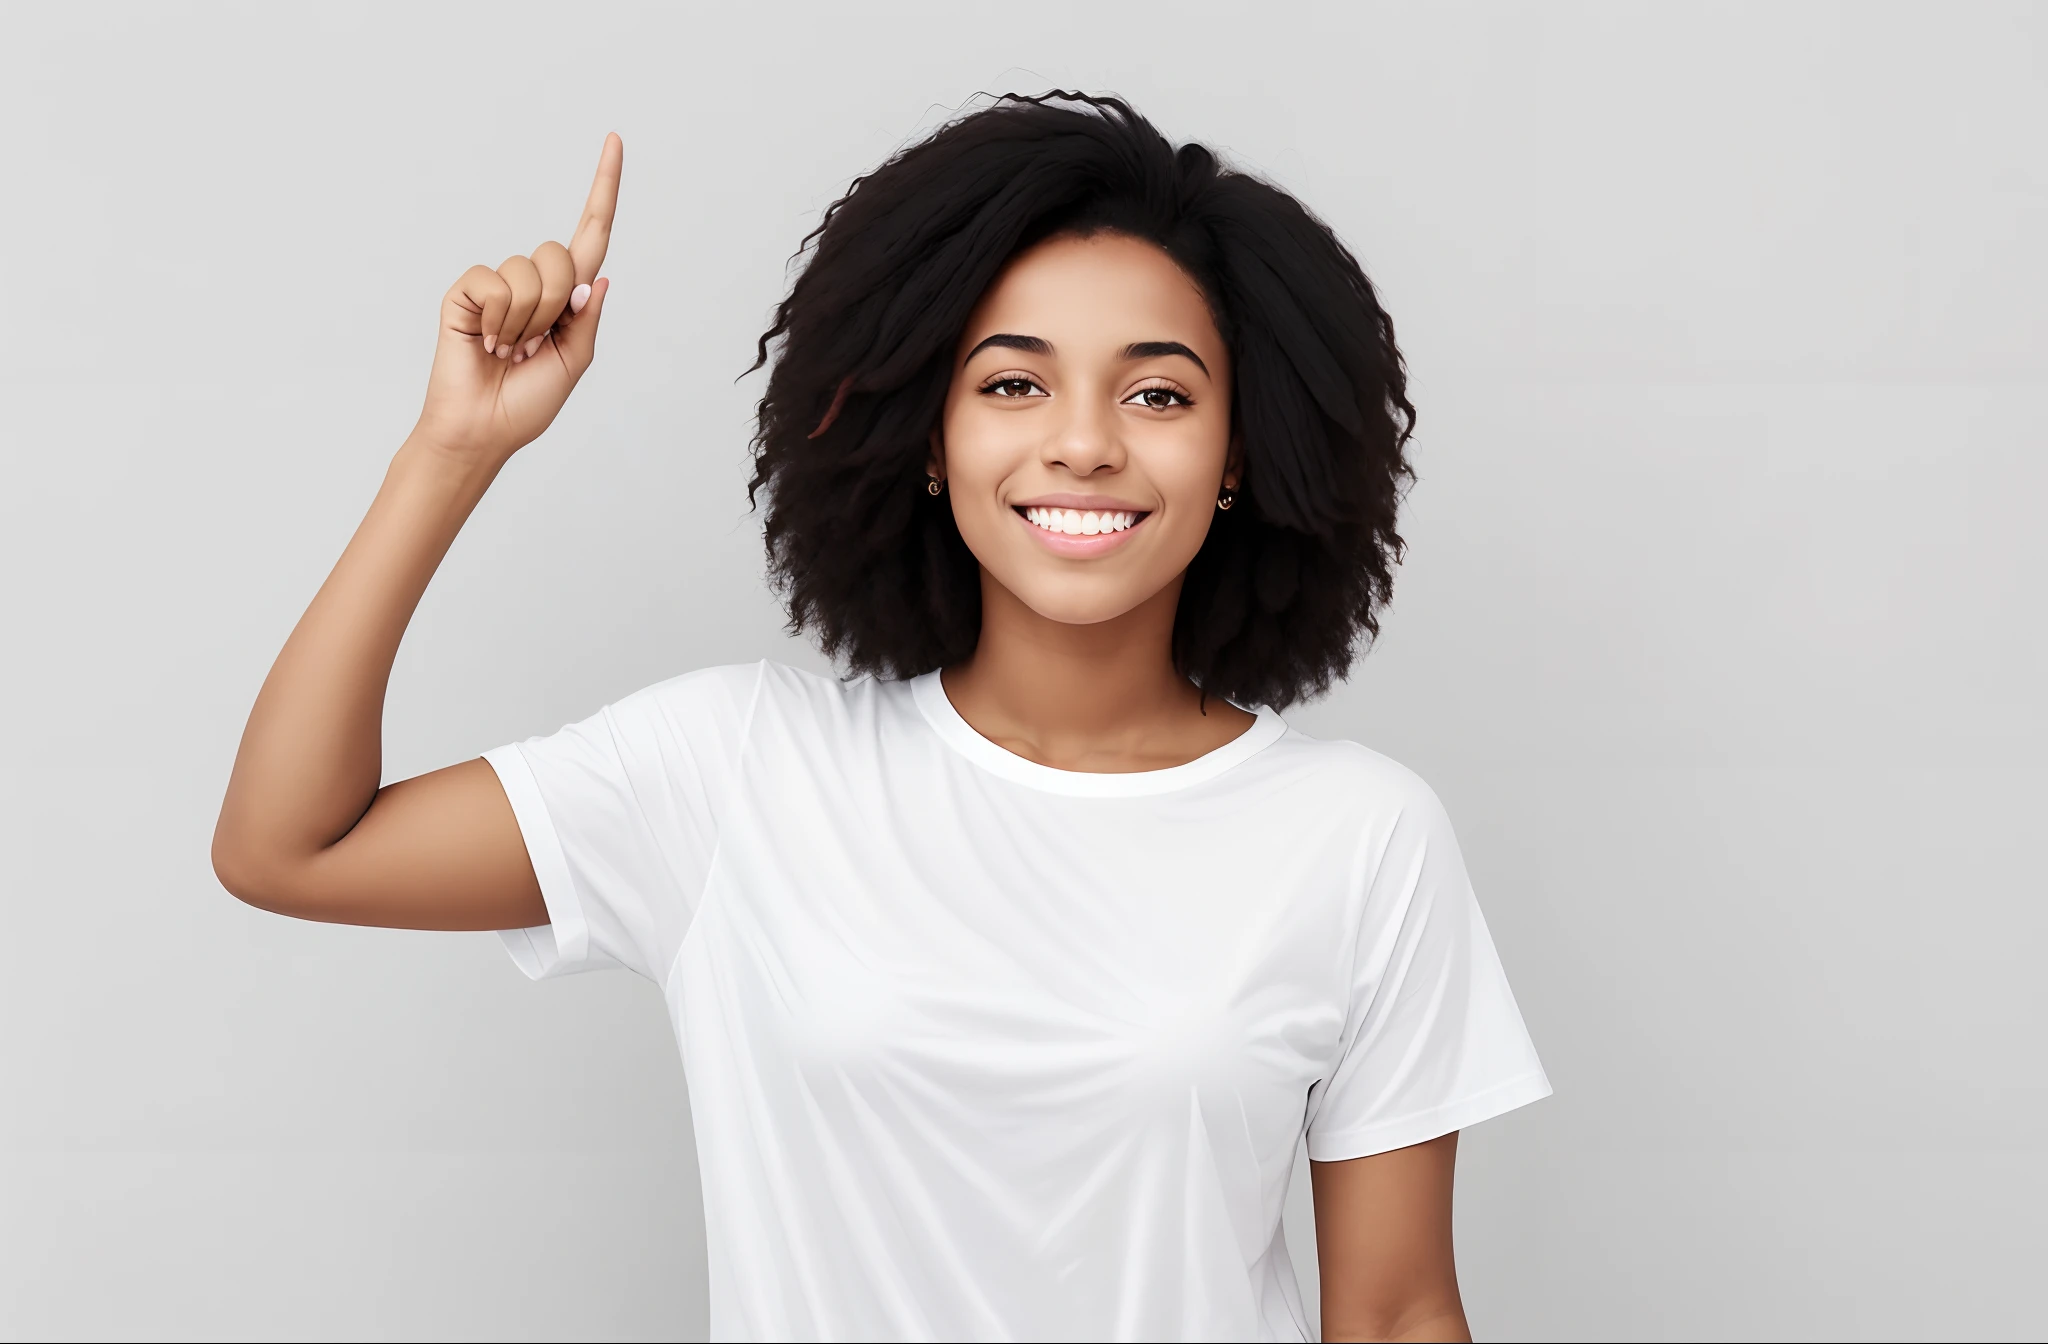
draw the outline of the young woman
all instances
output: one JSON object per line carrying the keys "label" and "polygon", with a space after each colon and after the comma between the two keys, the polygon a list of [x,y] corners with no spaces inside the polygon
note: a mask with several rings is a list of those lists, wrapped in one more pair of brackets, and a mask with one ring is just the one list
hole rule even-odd
{"label": "young woman", "polygon": [[592,360],[624,148],[610,136],[574,239],[466,272],[446,294],[425,407],[360,528],[282,651],[254,706],[220,816],[213,861],[226,888],[256,906],[305,919],[427,929],[499,930],[529,976],[622,965],[662,986],[688,1073],[707,1224],[715,1338],[1304,1339],[1308,1331],[1280,1221],[1295,1152],[1305,1136],[1312,1167],[1326,1339],[1467,1339],[1451,1251],[1456,1131],[1548,1093],[1437,796],[1411,771],[1366,747],[1296,733],[1275,712],[1341,678],[1389,593],[1411,412],[1391,323],[1351,254],[1293,197],[1161,135],[1118,99],[1003,97],[897,155],[830,208],[756,361],[774,360],[754,442],[769,556],[792,617],[858,677],[844,682],[768,662],[687,671],[548,735],[380,789],[381,698],[404,626],[451,540],[509,455],[544,431]]}

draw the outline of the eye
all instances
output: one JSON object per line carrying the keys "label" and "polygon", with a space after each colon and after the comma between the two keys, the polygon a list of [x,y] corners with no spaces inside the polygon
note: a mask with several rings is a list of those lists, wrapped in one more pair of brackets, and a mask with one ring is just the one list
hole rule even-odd
{"label": "eye", "polygon": [[982,394],[1007,399],[1050,395],[1034,380],[1021,374],[1010,373],[997,376],[982,384],[978,391]]}
{"label": "eye", "polygon": [[1155,384],[1141,388],[1126,399],[1126,404],[1135,404],[1152,411],[1163,411],[1181,407],[1191,407],[1194,403],[1192,399],[1173,385]]}

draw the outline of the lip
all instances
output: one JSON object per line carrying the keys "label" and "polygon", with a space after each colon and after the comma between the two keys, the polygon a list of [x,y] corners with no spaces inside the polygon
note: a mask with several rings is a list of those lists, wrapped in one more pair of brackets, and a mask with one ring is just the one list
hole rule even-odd
{"label": "lip", "polygon": [[1137,513],[1148,513],[1149,509],[1106,495],[1061,493],[1053,493],[1008,502],[1013,509],[1035,507],[1066,508],[1084,511],[1117,511]]}
{"label": "lip", "polygon": [[[1071,558],[1089,558],[1102,555],[1122,546],[1149,521],[1151,514],[1147,512],[1128,528],[1114,532],[1092,535],[1073,535],[1051,532],[1033,523],[1018,510],[1025,507],[1049,507],[1078,508],[1083,506],[1054,502],[1059,500],[1101,498],[1097,497],[1063,495],[1052,496],[1013,506],[1011,512],[1021,526],[1031,533],[1039,544],[1056,555]],[[1122,507],[1131,512],[1141,512],[1111,503],[1110,508]]]}

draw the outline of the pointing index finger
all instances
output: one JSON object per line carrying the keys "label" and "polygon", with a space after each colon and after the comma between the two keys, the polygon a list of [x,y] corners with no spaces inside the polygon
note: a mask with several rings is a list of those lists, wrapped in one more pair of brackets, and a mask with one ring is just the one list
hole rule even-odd
{"label": "pointing index finger", "polygon": [[597,277],[607,250],[616,207],[623,160],[623,142],[616,132],[607,134],[595,177],[580,220],[568,248],[573,261],[577,284],[588,284]]}

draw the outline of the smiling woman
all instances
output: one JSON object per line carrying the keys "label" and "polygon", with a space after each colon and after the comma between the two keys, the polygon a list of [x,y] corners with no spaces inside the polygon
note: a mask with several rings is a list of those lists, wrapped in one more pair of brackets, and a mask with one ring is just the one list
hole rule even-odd
{"label": "smiling woman", "polygon": [[215,839],[216,871],[243,900],[308,919],[496,931],[530,976],[624,966],[661,986],[682,1049],[703,1176],[715,1338],[1304,1339],[1309,1332],[1280,1218],[1298,1147],[1313,1164],[1325,1338],[1465,1338],[1449,1228],[1456,1132],[1548,1093],[1438,796],[1408,769],[1360,744],[1308,738],[1276,712],[1344,674],[1389,591],[1411,410],[1390,322],[1350,253],[1291,196],[1163,137],[1116,99],[1001,99],[892,158],[827,211],[812,255],[757,350],[776,359],[760,409],[751,494],[767,491],[766,547],[793,621],[863,677],[823,677],[769,661],[686,671],[561,729],[380,789],[381,699],[402,629],[448,544],[507,457],[546,428],[592,357],[623,145],[609,138],[576,241],[466,273],[448,295],[425,409],[359,531],[277,660],[250,719]]}
{"label": "smiling woman", "polygon": [[1011,597],[1041,617],[1070,626],[1116,619],[1147,600],[1177,596],[1183,573],[1209,533],[1219,491],[1236,486],[1228,355],[1201,295],[1168,256],[1153,245],[1121,234],[1057,235],[1022,252],[1005,268],[966,322],[961,358],[929,454],[928,471],[950,484],[953,519],[982,573],[984,613]]}
{"label": "smiling woman", "polygon": [[[1285,191],[1224,167],[1200,144],[1175,148],[1118,99],[1008,97],[905,150],[828,209],[808,263],[760,344],[760,361],[780,345],[759,419],[753,492],[767,490],[766,539],[794,621],[855,670],[902,677],[967,661],[983,641],[989,558],[979,546],[998,496],[963,486],[961,458],[1057,430],[1095,473],[1121,469],[1086,446],[1100,399],[1115,392],[1121,417],[1109,451],[1148,449],[1133,480],[1202,490],[1142,529],[1158,534],[1144,546],[1119,547],[1115,581],[1065,571],[1102,607],[1123,584],[1175,577],[1146,594],[1173,609],[1172,646],[1177,672],[1209,695],[1282,707],[1329,689],[1377,627],[1402,544],[1395,523],[1414,415],[1391,322],[1354,257],[1324,224]],[[952,505],[914,508],[917,473],[952,478]],[[1150,505],[1111,491],[1066,490],[1140,513]],[[998,414],[1020,414],[1029,424],[998,429]],[[1030,489],[1012,472],[1003,491]]]}

